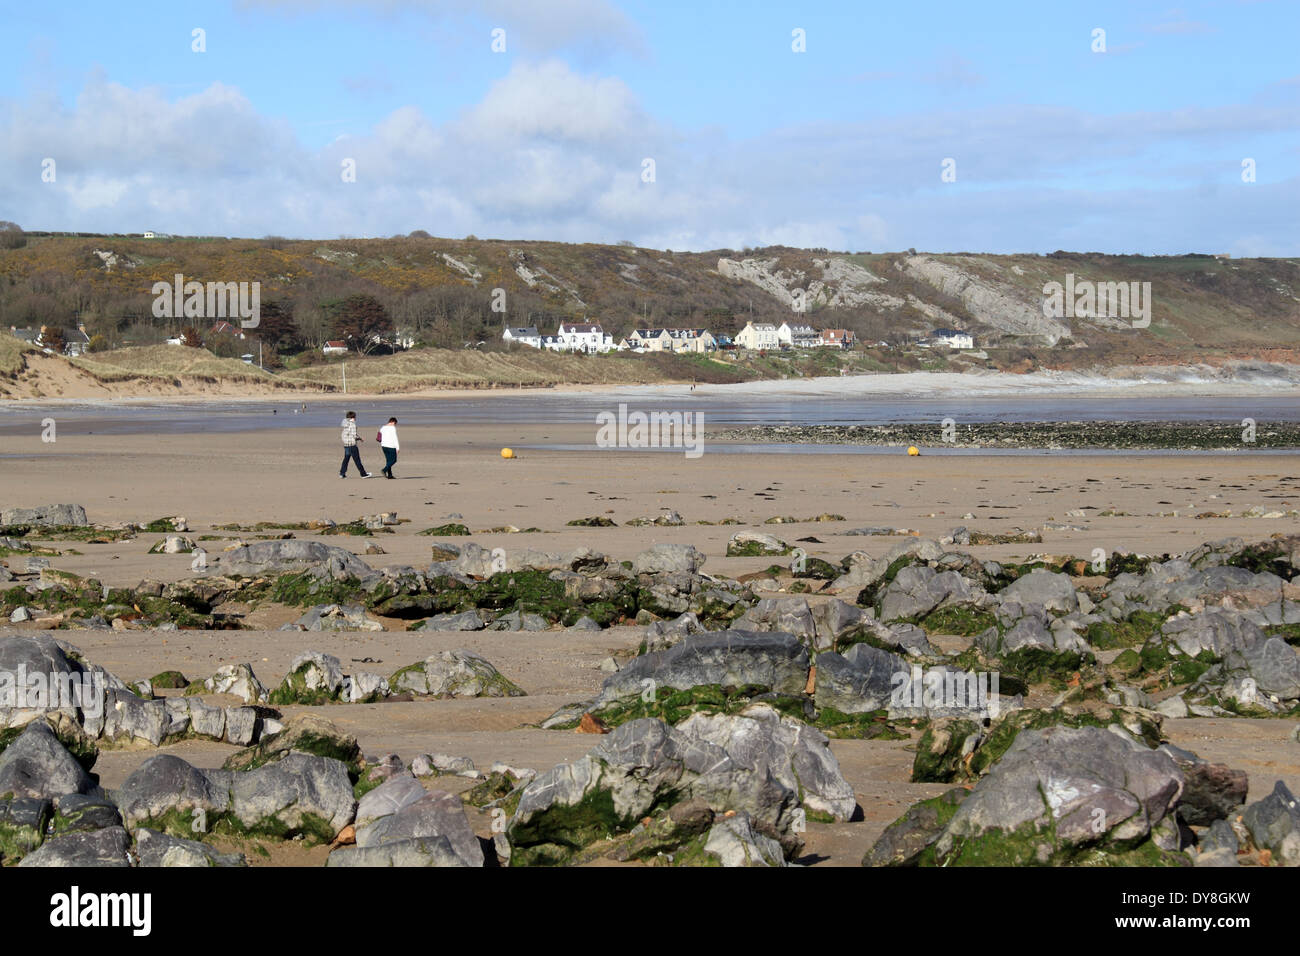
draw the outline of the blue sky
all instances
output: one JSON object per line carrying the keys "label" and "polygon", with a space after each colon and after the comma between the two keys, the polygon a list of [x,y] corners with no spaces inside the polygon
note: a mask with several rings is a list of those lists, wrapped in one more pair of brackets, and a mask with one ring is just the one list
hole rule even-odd
{"label": "blue sky", "polygon": [[[147,1],[121,5],[3,5],[0,66],[0,216],[31,228],[262,236],[392,235],[421,227],[436,235],[605,241],[694,250],[776,243],[855,250],[1229,252],[1239,255],[1300,256],[1300,56],[1300,5],[1286,0],[1097,3],[661,2],[646,0],[239,0],[179,4]],[[206,52],[192,51],[194,28],[205,30]],[[495,28],[505,29],[505,53],[491,50]],[[955,182],[940,179],[945,158],[955,161]],[[1255,182],[1242,182],[1242,161],[1255,162]],[[795,29],[805,31],[806,52],[791,50]],[[54,182],[40,179],[45,159],[55,161]],[[1105,30],[1105,52],[1093,52],[1095,29]],[[340,170],[351,161],[357,181],[344,183]],[[656,164],[652,183],[641,175],[647,157]]]}

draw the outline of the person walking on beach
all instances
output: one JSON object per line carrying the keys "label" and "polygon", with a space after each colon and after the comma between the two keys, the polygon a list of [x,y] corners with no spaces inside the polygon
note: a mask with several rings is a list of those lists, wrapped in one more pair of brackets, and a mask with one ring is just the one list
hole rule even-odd
{"label": "person walking on beach", "polygon": [[389,479],[395,479],[392,469],[396,462],[400,445],[398,440],[396,427],[397,419],[391,416],[387,423],[381,427],[378,435],[385,458],[386,463],[383,473]]}
{"label": "person walking on beach", "polygon": [[342,422],[342,440],[344,448],[344,454],[339,477],[346,478],[349,462],[354,461],[362,478],[368,478],[372,475],[365,470],[360,457],[357,443],[364,440],[357,435],[356,420],[356,412],[348,411]]}

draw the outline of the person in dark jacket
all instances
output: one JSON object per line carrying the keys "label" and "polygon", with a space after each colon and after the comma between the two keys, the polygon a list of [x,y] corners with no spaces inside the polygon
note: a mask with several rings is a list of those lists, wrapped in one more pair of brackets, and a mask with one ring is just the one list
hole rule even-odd
{"label": "person in dark jacket", "polygon": [[349,462],[354,461],[358,471],[364,479],[371,477],[362,464],[357,443],[364,440],[357,434],[356,415],[355,411],[348,411],[342,422],[342,441],[344,448],[344,455],[341,466],[339,478],[346,478]]}

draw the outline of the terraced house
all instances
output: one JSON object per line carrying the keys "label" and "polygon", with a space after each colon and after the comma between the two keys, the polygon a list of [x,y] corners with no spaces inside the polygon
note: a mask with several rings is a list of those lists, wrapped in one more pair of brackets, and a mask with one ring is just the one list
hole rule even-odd
{"label": "terraced house", "polygon": [[636,329],[626,338],[631,349],[638,351],[672,351],[672,339],[667,329],[659,328],[651,329]]}
{"label": "terraced house", "polygon": [[718,346],[713,336],[707,329],[665,329],[670,338],[672,352],[692,352],[701,353],[715,351]]}

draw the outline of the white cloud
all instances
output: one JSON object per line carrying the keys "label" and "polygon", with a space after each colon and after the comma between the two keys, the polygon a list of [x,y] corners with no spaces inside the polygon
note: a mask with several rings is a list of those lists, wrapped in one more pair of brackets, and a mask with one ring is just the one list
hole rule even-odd
{"label": "white cloud", "polygon": [[[93,74],[74,103],[0,101],[0,205],[5,217],[31,228],[262,236],[392,235],[423,227],[432,233],[584,241],[625,238],[654,248],[707,249],[774,243],[849,249],[1014,250],[1221,251],[1242,242],[1277,255],[1298,254],[1293,225],[1300,180],[1240,185],[1234,160],[1219,171],[1201,157],[1209,145],[1290,131],[1293,111],[1268,104],[1108,116],[1045,106],[922,113],[871,122],[803,124],[735,142],[712,130],[680,130],[649,115],[623,81],[549,62],[518,62],[479,102],[439,125],[414,106],[395,110],[368,130],[310,150],[282,121],[261,115],[237,88],[220,84],[174,101],[151,89],[131,89]],[[40,157],[57,158],[58,183],[40,183]],[[957,158],[958,183],[940,183],[940,161]],[[358,181],[346,184],[339,175],[344,159],[355,160]],[[656,160],[655,182],[642,181],[645,157]]]}

